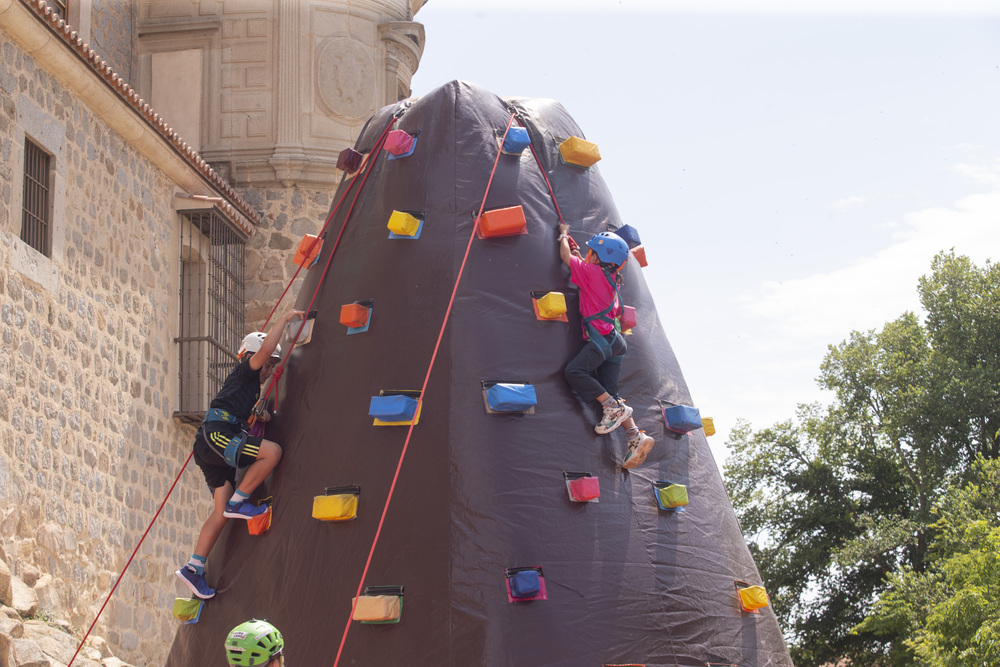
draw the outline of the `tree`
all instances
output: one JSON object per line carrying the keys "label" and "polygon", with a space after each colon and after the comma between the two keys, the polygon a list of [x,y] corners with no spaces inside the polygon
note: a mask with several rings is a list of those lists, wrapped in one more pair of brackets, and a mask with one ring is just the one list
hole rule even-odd
{"label": "tree", "polygon": [[[856,665],[912,665],[916,649],[906,642],[918,619],[897,617],[893,623],[863,623],[882,592],[896,581],[891,575],[905,571],[920,575],[926,570],[934,504],[954,480],[965,479],[976,455],[998,456],[995,430],[1000,427],[1000,328],[1000,270],[988,262],[983,270],[953,253],[939,253],[919,287],[926,325],[914,313],[905,313],[878,331],[853,332],[845,342],[831,346],[821,366],[819,384],[834,393],[830,406],[800,406],[796,419],[756,432],[745,422],[733,431],[729,443],[731,454],[723,470],[738,514],[772,597],[774,608],[787,628],[794,659],[799,666],[820,665],[847,657]],[[933,578],[899,583],[936,590]]]}
{"label": "tree", "polygon": [[888,589],[882,593],[869,616],[855,630],[861,633],[904,635],[906,648],[921,664],[935,667],[1000,665],[1000,460],[979,458],[972,469],[972,479],[963,486],[952,489],[934,510],[939,517],[931,528],[935,538],[929,551],[926,571],[918,572],[908,569],[890,575]]}

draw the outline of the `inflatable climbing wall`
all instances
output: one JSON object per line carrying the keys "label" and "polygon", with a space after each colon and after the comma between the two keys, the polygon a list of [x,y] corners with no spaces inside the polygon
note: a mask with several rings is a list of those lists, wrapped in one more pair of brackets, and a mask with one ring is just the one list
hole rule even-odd
{"label": "inflatable climbing wall", "polygon": [[[207,577],[219,594],[204,605],[197,622],[180,626],[167,665],[224,664],[223,640],[230,628],[251,617],[267,618],[284,632],[289,665],[436,666],[736,665],[742,667],[792,665],[777,623],[767,604],[754,566],[664,329],[697,325],[678,293],[676,311],[657,314],[637,256],[624,267],[623,301],[636,309],[620,387],[639,425],[657,440],[645,464],[629,472],[619,467],[627,448],[624,428],[604,437],[594,434],[598,406],[581,404],[563,378],[563,368],[582,346],[577,293],[558,254],[557,227],[561,214],[581,246],[592,234],[623,226],[596,167],[597,151],[558,102],[539,99],[504,99],[467,83],[452,82],[423,97],[383,109],[369,121],[354,150],[341,155],[347,171],[315,262],[302,252],[305,280],[296,307],[316,311],[309,342],[291,352],[282,376],[278,412],[266,435],[284,445],[284,459],[258,497],[274,494],[273,523],[264,535],[250,536],[244,523],[232,520],[208,560]],[[644,226],[671,224],[652,215],[622,231],[634,247]]]}

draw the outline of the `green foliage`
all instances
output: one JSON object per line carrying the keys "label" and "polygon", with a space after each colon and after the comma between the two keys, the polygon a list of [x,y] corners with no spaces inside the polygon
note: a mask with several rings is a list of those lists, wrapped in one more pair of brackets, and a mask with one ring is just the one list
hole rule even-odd
{"label": "green foliage", "polygon": [[1000,665],[1000,460],[979,459],[970,472],[971,480],[963,486],[951,489],[935,509],[938,519],[931,527],[935,538],[929,552],[926,572],[920,573],[907,570],[891,576],[888,589],[878,599],[871,615],[856,628],[860,632],[887,633],[903,636],[906,649],[916,663],[935,667]]}
{"label": "green foliage", "polygon": [[[981,269],[953,253],[940,253],[918,286],[927,322],[907,312],[878,331],[853,332],[846,341],[830,347],[817,381],[836,397],[830,406],[799,406],[796,418],[756,432],[745,421],[732,431],[724,473],[733,503],[772,599],[773,607],[786,628],[796,665],[806,667],[849,659],[853,665],[964,665],[985,655],[987,645],[995,649],[1000,627],[981,620],[990,590],[973,573],[998,572],[985,551],[956,560],[959,546],[976,538],[983,548],[1000,538],[984,526],[982,534],[965,532],[973,522],[969,515],[943,523],[945,512],[960,512],[957,505],[936,505],[954,482],[969,479],[976,456],[1000,456],[995,433],[1000,427],[1000,269],[988,263]],[[1000,664],[996,656],[979,664]],[[952,656],[952,662],[932,656]]]}

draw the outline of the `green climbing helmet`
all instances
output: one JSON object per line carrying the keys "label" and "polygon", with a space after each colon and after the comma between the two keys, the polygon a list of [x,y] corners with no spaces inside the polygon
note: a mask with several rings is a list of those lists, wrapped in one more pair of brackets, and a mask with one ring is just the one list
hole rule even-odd
{"label": "green climbing helmet", "polygon": [[235,627],[229,634],[225,642],[228,664],[232,666],[249,667],[267,665],[273,658],[282,654],[284,647],[284,643],[281,633],[271,624],[265,620],[252,619]]}

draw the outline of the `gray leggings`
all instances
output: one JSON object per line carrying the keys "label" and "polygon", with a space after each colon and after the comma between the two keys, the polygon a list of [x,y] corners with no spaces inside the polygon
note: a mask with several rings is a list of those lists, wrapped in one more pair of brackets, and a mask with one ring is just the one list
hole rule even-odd
{"label": "gray leggings", "polygon": [[586,402],[592,401],[605,392],[617,397],[619,380],[621,373],[621,361],[627,350],[627,345],[623,337],[613,332],[604,337],[611,346],[612,357],[606,361],[602,352],[596,343],[589,341],[565,368],[564,374],[567,381],[580,398]]}

